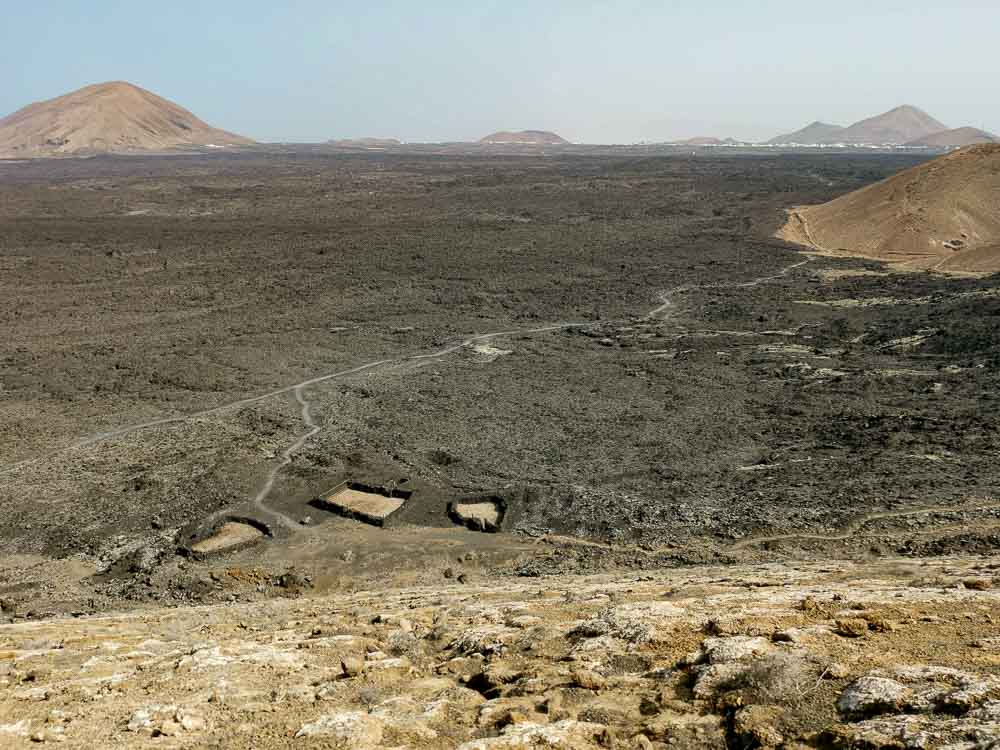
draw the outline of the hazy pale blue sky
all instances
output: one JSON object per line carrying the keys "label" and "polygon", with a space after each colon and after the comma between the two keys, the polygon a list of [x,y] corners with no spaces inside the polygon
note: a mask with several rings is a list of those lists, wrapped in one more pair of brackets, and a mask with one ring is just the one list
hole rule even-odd
{"label": "hazy pale blue sky", "polygon": [[318,141],[336,137],[393,136],[408,140],[469,140],[497,129],[545,128],[582,142],[628,142],[698,135],[768,137],[818,119],[845,124],[904,103],[918,105],[950,126],[973,125],[1000,132],[1000,0],[843,0],[824,4],[803,0],[661,0],[436,1],[230,0],[147,2],[143,0],[6,0],[0,24],[0,114],[101,80],[129,80],[179,103],[211,123],[262,140]]}

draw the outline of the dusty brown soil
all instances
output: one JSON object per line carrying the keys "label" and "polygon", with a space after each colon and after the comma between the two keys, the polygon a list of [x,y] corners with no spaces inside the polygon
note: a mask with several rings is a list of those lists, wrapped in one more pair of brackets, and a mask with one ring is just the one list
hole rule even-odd
{"label": "dusty brown soil", "polygon": [[378,494],[345,488],[324,498],[324,505],[331,505],[341,509],[347,514],[356,514],[381,521],[398,510],[404,503],[403,499],[386,497]]}
{"label": "dusty brown soil", "polygon": [[211,536],[192,545],[191,549],[197,553],[212,553],[234,547],[253,543],[261,540],[264,535],[261,531],[247,524],[229,521],[225,523]]}
{"label": "dusty brown soil", "polygon": [[470,521],[484,527],[489,527],[496,526],[501,517],[497,507],[492,503],[457,503],[454,507],[454,512],[461,518],[466,521]]}

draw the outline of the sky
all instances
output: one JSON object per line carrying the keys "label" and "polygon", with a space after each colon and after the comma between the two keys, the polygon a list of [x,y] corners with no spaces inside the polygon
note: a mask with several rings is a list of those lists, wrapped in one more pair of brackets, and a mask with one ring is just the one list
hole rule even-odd
{"label": "sky", "polygon": [[125,79],[178,103],[213,125],[266,141],[314,141],[363,136],[396,137],[406,141],[474,140],[498,129],[548,129],[578,143],[629,143],[705,135],[761,140],[818,120],[846,125],[904,103],[916,105],[951,127],[970,125],[1000,133],[1000,0],[839,0],[835,3],[777,0],[616,0],[504,0],[356,0],[232,0],[149,2],[130,0],[12,0],[4,4],[0,36],[0,117],[28,104],[101,81]]}

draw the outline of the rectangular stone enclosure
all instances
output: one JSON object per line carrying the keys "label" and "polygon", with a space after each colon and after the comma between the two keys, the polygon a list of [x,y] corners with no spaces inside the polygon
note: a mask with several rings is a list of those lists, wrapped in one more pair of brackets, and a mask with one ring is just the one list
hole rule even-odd
{"label": "rectangular stone enclosure", "polygon": [[197,557],[204,557],[242,549],[262,540],[269,534],[265,526],[242,519],[229,519],[213,530],[210,535],[199,540],[190,547],[190,552]]}
{"label": "rectangular stone enclosure", "polygon": [[367,523],[378,526],[383,526],[387,519],[401,508],[413,493],[409,491],[372,486],[355,482],[345,481],[315,499],[311,504],[316,507]]}
{"label": "rectangular stone enclosure", "polygon": [[471,498],[449,503],[448,510],[449,517],[456,523],[465,526],[471,530],[494,533],[500,531],[506,511],[506,503],[501,497],[489,497]]}

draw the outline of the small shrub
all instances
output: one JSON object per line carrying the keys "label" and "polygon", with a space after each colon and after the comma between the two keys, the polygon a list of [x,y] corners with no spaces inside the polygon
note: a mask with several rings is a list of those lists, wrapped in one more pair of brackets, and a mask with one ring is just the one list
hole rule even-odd
{"label": "small shrub", "polygon": [[819,676],[816,665],[799,655],[779,652],[767,655],[753,661],[726,686],[729,690],[738,690],[742,692],[745,703],[789,704],[797,702],[810,692],[818,682]]}

